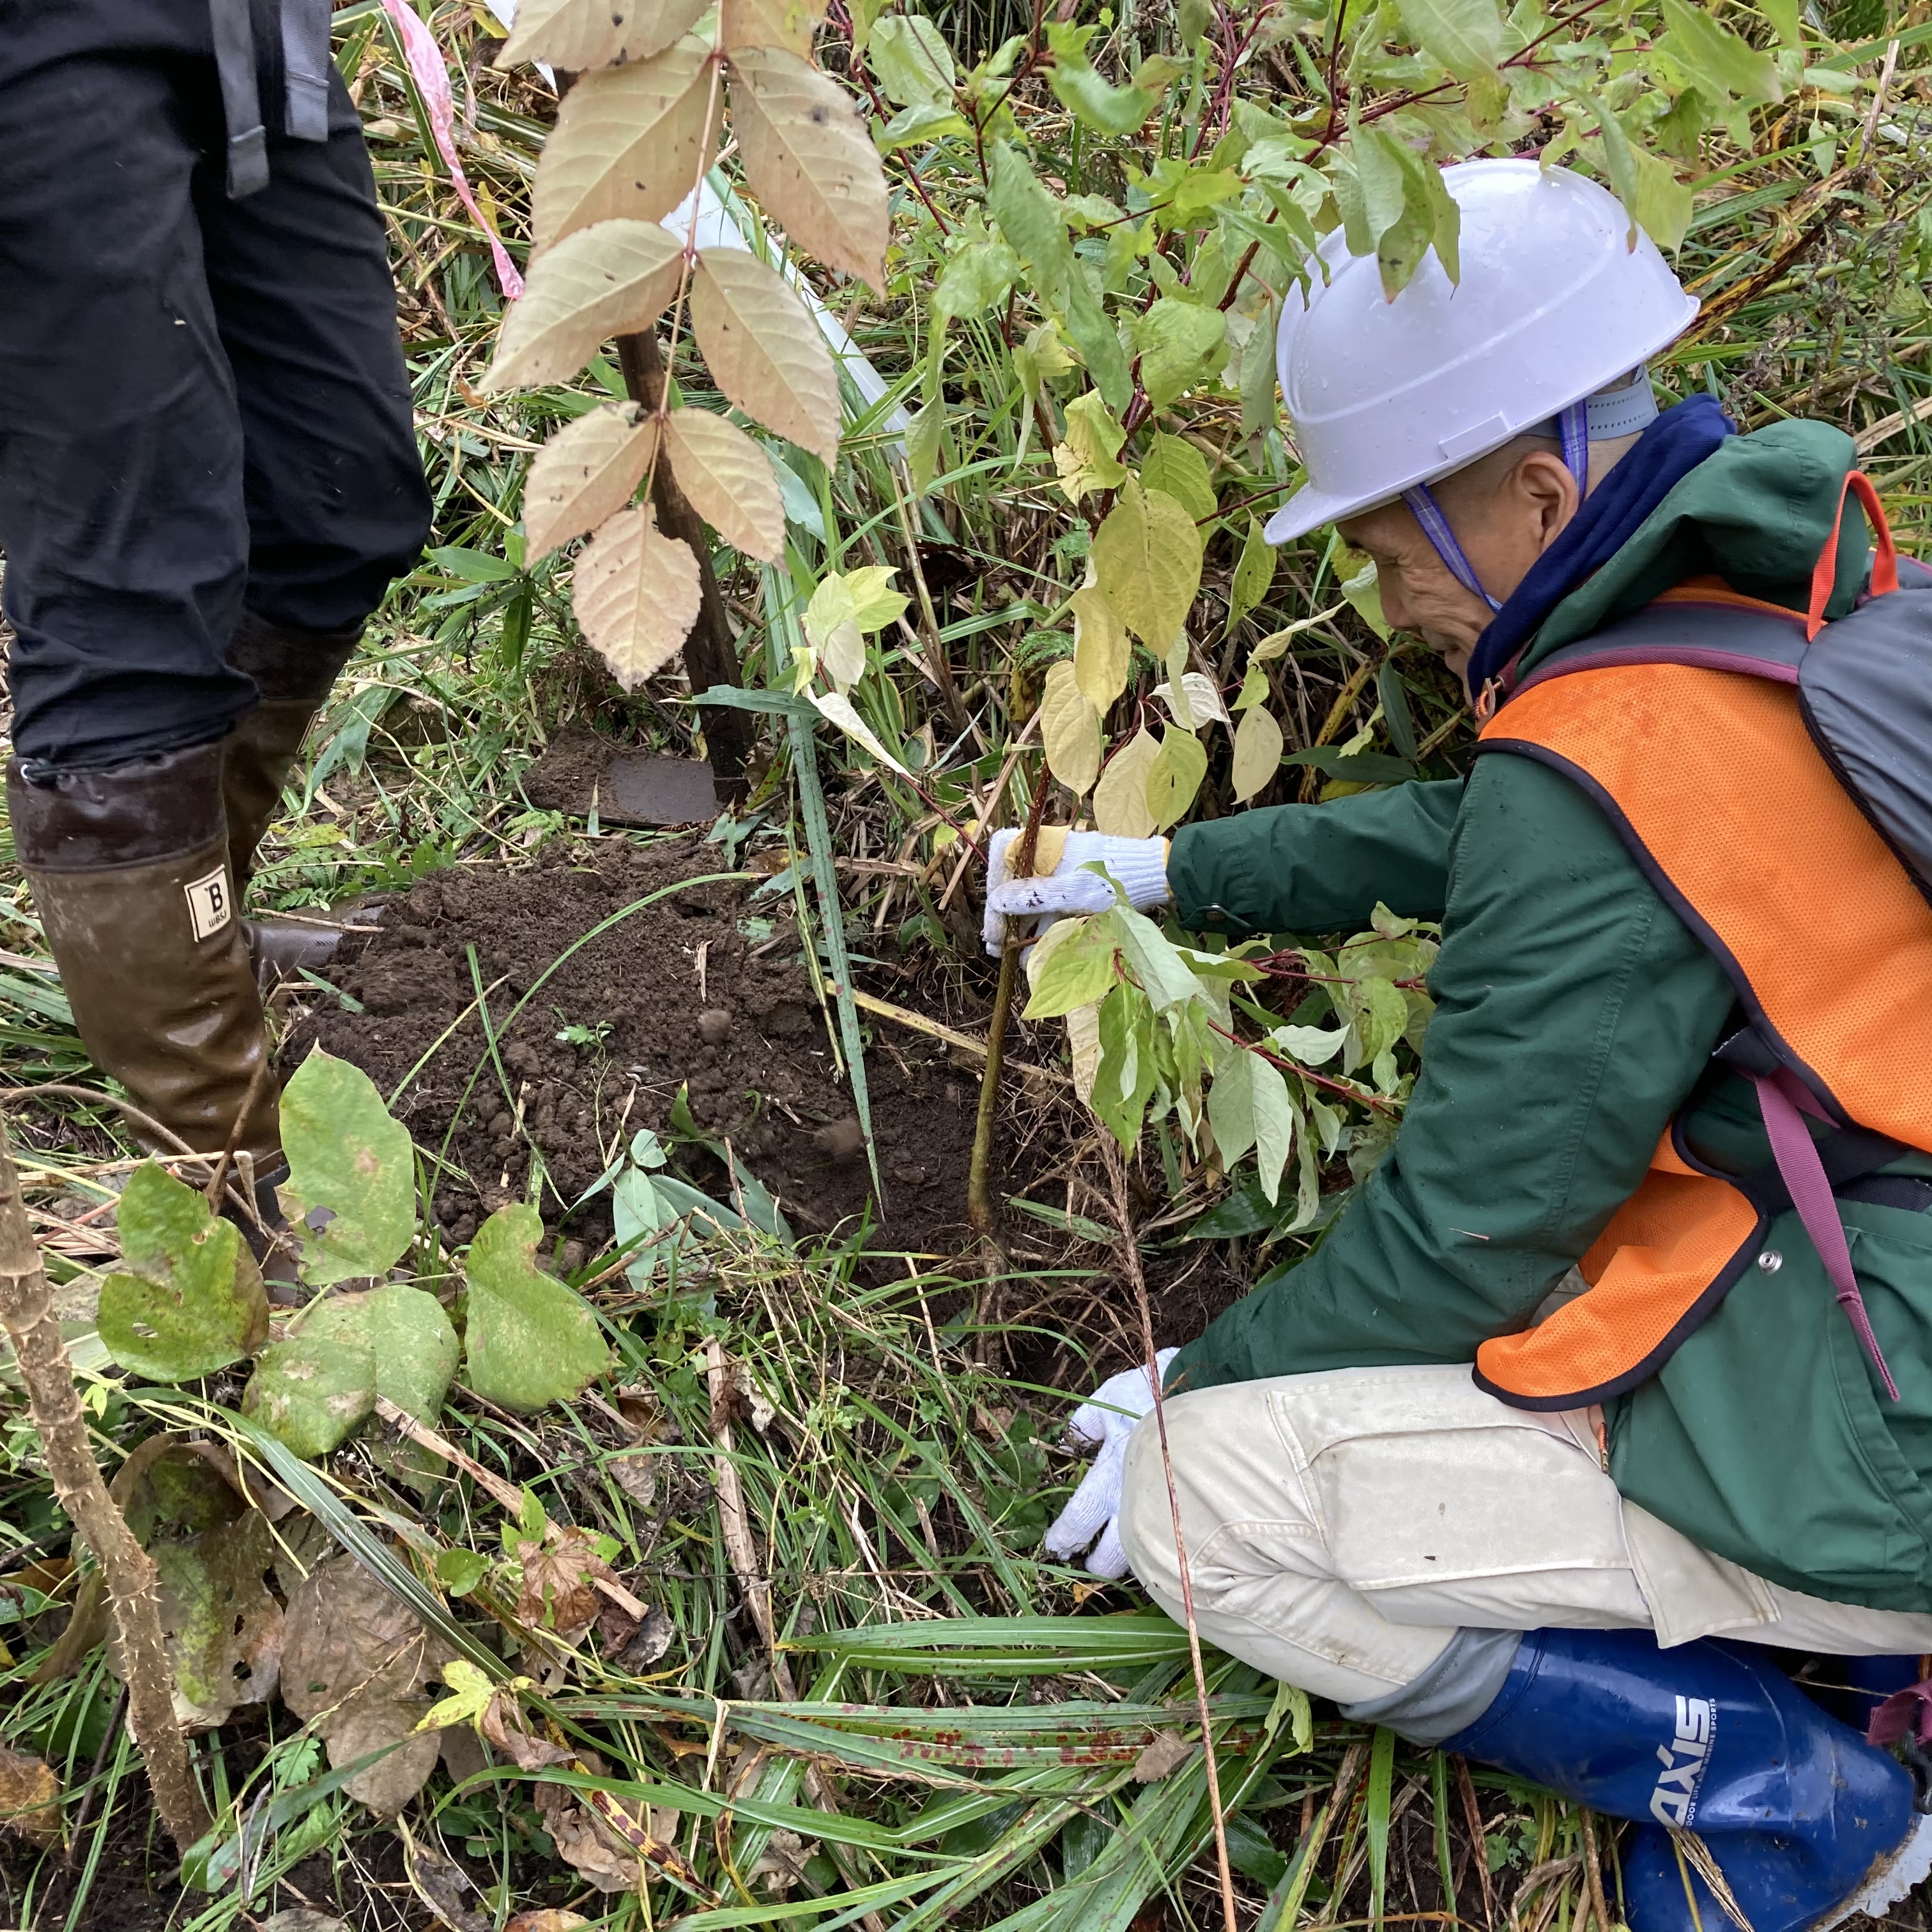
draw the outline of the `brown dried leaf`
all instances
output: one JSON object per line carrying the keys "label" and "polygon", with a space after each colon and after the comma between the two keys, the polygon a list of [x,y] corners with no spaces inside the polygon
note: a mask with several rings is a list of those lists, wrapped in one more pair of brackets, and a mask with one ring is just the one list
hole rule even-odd
{"label": "brown dried leaf", "polygon": [[346,1922],[340,1918],[300,1907],[280,1910],[260,1922],[260,1932],[351,1932]]}
{"label": "brown dried leaf", "polygon": [[776,562],[784,551],[785,520],[782,494],[770,460],[757,442],[724,417],[701,409],[671,410],[664,424],[665,448],[676,481],[694,507],[725,542],[760,561]]}
{"label": "brown dried leaf", "polygon": [[52,1768],[38,1757],[0,1746],[0,1831],[10,1831],[44,1845],[58,1841],[62,1827],[60,1780]]}
{"label": "brown dried leaf", "polygon": [[701,600],[698,562],[686,543],[659,533],[648,506],[620,512],[604,524],[577,560],[573,588],[573,608],[584,633],[625,690],[634,689],[677,652],[696,620]]}
{"label": "brown dried leaf", "polygon": [[157,1540],[149,1550],[159,1570],[161,1622],[176,1684],[176,1710],[184,1724],[210,1729],[224,1722],[237,1705],[264,1702],[276,1688],[284,1635],[284,1612],[267,1585],[277,1552],[274,1534],[264,1517],[250,1510],[238,1521],[181,1541]]}
{"label": "brown dried leaf", "polygon": [[500,1692],[492,1698],[478,1722],[484,1738],[524,1772],[533,1772],[568,1761],[572,1754],[569,1750],[538,1737],[526,1726],[516,1700]]}
{"label": "brown dried leaf", "polygon": [[722,0],[719,18],[723,45],[728,52],[746,46],[778,48],[804,58],[809,58],[815,31],[826,12],[825,0]]}
{"label": "brown dried leaf", "polygon": [[754,1882],[761,1877],[769,1880],[773,1894],[781,1898],[806,1882],[805,1862],[817,1849],[816,1841],[804,1841],[797,1833],[782,1828],[776,1831],[747,1875],[748,1882]]}
{"label": "brown dried leaf", "polygon": [[638,1854],[616,1836],[590,1809],[577,1802],[578,1792],[563,1786],[545,1784],[536,1786],[534,1795],[536,1808],[561,1856],[599,1891],[613,1893],[633,1891],[640,1882],[640,1862]]}
{"label": "brown dried leaf", "polygon": [[720,143],[724,102],[706,45],[689,37],[649,59],[581,75],[566,97],[544,150],[532,188],[532,248],[538,251],[595,223],[618,218],[657,222],[689,195],[694,181],[715,161]]}
{"label": "brown dried leaf", "polygon": [[842,410],[837,373],[829,347],[803,303],[773,269],[742,250],[718,248],[700,253],[690,298],[692,329],[712,376],[725,396],[758,422],[830,464],[836,458]]}
{"label": "brown dried leaf", "polygon": [[1159,1731],[1136,1760],[1132,1774],[1135,1781],[1144,1785],[1163,1780],[1196,1754],[1197,1745],[1172,1730]]}
{"label": "brown dried leaf", "polygon": [[783,49],[745,46],[730,56],[732,114],[748,182],[771,218],[800,246],[830,267],[856,276],[884,292],[883,259],[889,231],[888,196],[880,158],[854,98],[836,81]]}
{"label": "brown dried leaf", "polygon": [[347,1781],[343,1789],[380,1816],[393,1816],[421,1790],[439,1761],[440,1732],[416,1730],[430,1706],[427,1696],[394,1698],[365,1694],[319,1720],[332,1767],[338,1769],[371,1752],[392,1745],[397,1747]]}
{"label": "brown dried leaf", "polygon": [[587,1530],[574,1527],[562,1529],[548,1544],[527,1540],[518,1545],[517,1556],[522,1566],[523,1581],[518,1608],[518,1619],[530,1627],[553,1630],[568,1642],[583,1635],[597,1620],[603,1600],[594,1586],[596,1580],[617,1580],[608,1563],[597,1553],[596,1538]]}
{"label": "brown dried leaf", "polygon": [[454,1932],[493,1932],[494,1916],[472,1908],[466,1902],[476,1893],[476,1887],[461,1868],[433,1846],[419,1840],[404,1827],[398,1827],[403,1841],[405,1870],[412,1889],[438,1922]]}
{"label": "brown dried leaf", "polygon": [[577,1932],[577,1928],[585,1927],[591,1922],[572,1911],[557,1910],[544,1910],[518,1914],[508,1922],[502,1932]]}
{"label": "brown dried leaf", "polygon": [[568,380],[610,336],[642,330],[653,323],[676,293],[683,244],[656,223],[628,220],[601,222],[567,236],[532,263],[524,296],[512,306],[500,332],[495,358],[481,386],[485,392],[500,393],[517,387]]}
{"label": "brown dried leaf", "polygon": [[642,60],[668,46],[688,29],[703,12],[706,0],[522,0],[511,35],[495,63],[502,70],[525,61],[545,61],[575,74],[620,62]]}
{"label": "brown dried leaf", "polygon": [[524,510],[527,560],[532,562],[573,538],[595,530],[628,504],[650,464],[656,431],[656,418],[640,416],[635,405],[612,402],[601,405],[567,425],[550,440],[532,463],[525,487]]}
{"label": "brown dried leaf", "polygon": [[648,1508],[654,1505],[656,1491],[656,1456],[646,1450],[612,1456],[605,1466],[609,1474],[626,1494],[642,1507]]}

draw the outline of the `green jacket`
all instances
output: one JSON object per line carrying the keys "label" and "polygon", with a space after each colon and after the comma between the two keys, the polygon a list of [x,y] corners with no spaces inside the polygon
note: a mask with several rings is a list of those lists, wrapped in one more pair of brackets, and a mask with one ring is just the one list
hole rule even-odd
{"label": "green jacket", "polygon": [[[1498,752],[1478,760],[1471,777],[1260,811],[1185,829],[1174,840],[1168,872],[1183,925],[1238,934],[1360,928],[1377,902],[1444,926],[1431,987],[1438,1002],[1420,1077],[1394,1147],[1310,1258],[1276,1272],[1180,1352],[1169,1378],[1188,1387],[1352,1366],[1468,1362],[1485,1339],[1519,1330],[1642,1180],[1660,1136],[1688,1100],[1692,1144],[1714,1164],[1742,1172],[1769,1159],[1750,1088],[1707,1063],[1736,1021],[1724,972],[1645,879],[1596,806],[1563,776],[1529,760]],[[1747,1274],[1652,1380],[1606,1406],[1611,1472],[1622,1492],[1703,1545],[1784,1586],[1835,1600],[1922,1611],[1932,1596],[1932,1216],[1847,1202],[1844,1214],[1873,1325],[1902,1396],[1886,1400],[1795,1213],[1778,1220],[1767,1238],[1785,1265]],[[1802,609],[1854,453],[1850,438],[1823,425],[1793,422],[1731,440],[1682,481],[1617,556],[1554,610],[1526,653],[1526,664],[1635,609],[1688,575],[1715,571],[1743,592]],[[1837,604],[1847,608],[1864,572],[1864,534],[1847,516]]]}

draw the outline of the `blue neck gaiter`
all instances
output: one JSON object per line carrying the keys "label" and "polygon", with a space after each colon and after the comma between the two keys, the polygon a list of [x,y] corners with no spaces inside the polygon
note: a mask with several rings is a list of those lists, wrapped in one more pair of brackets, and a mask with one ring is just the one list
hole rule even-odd
{"label": "blue neck gaiter", "polygon": [[1480,635],[1467,672],[1469,689],[1477,694],[1514,660],[1558,603],[1618,553],[1676,485],[1736,431],[1714,398],[1700,392],[1660,414],[1582,505],[1570,524],[1538,561]]}

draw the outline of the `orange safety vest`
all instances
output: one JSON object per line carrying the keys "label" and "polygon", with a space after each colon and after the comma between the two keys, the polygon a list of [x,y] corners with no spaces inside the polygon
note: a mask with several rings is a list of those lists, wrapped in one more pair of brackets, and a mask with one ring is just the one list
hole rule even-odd
{"label": "orange safety vest", "polygon": [[[1633,616],[1553,654],[1520,682],[1481,730],[1479,750],[1527,755],[1565,773],[1597,801],[1660,895],[1724,966],[1750,1022],[1719,1055],[1756,1082],[1776,1160],[1760,1174],[1737,1177],[1709,1168],[1690,1150],[1680,1116],[1660,1142],[1648,1174],[1579,1265],[1589,1288],[1529,1330],[1486,1341],[1477,1352],[1478,1382],[1513,1406],[1546,1411],[1584,1406],[1630,1388],[1653,1374],[1759,1256],[1772,1218],[1796,1205],[1889,1393],[1897,1394],[1864,1316],[1833,1192],[1913,1150],[1932,1150],[1932,588],[1898,588],[1896,556],[1872,487],[1856,472],[1846,486],[1858,494],[1877,538],[1870,596],[1847,618],[1824,623],[1836,566],[1838,530],[1820,557],[1808,614],[1740,596],[1715,578],[1688,581]],[[1806,1115],[1833,1130],[1814,1141]]]}

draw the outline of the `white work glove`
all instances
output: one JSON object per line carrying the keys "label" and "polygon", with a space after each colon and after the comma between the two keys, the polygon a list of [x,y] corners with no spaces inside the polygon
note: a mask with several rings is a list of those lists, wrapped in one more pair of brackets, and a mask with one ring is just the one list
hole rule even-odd
{"label": "white work glove", "polygon": [[[1044,1547],[1055,1559],[1068,1562],[1092,1544],[1085,1567],[1090,1573],[1109,1579],[1126,1575],[1130,1566],[1118,1532],[1118,1517],[1122,1501],[1124,1449],[1136,1424],[1153,1408],[1154,1391],[1144,1364],[1110,1377],[1070,1418],[1066,1435],[1070,1444],[1098,1449],[1094,1460],[1072,1498],[1045,1534]],[[1178,1350],[1171,1347],[1156,1354],[1156,1372],[1163,1378]]]}
{"label": "white work glove", "polygon": [[[1132,838],[1093,832],[1068,833],[1060,859],[1050,876],[1012,880],[1007,877],[1010,848],[1018,833],[1011,829],[994,832],[988,846],[988,884],[982,933],[987,953],[997,957],[1003,949],[1007,918],[1032,918],[1032,939],[1059,916],[1104,913],[1117,903],[1108,879],[1117,881],[1136,910],[1160,904],[1169,897],[1166,870],[1168,841],[1162,838]],[[1096,861],[1104,868],[1107,879],[1082,868]]]}

